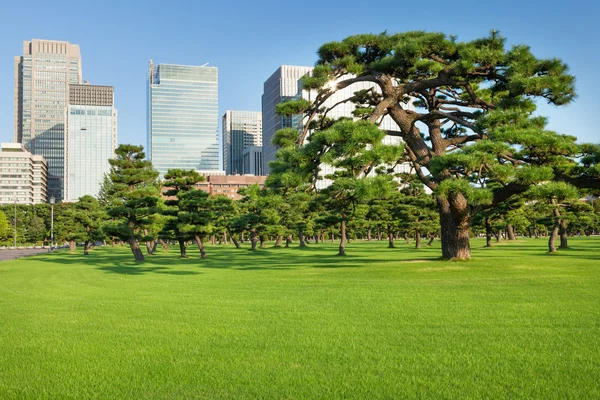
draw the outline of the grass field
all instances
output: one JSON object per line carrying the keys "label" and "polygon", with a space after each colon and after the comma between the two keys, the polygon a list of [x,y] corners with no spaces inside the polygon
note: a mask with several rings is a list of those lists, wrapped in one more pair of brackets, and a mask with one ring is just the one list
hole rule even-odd
{"label": "grass field", "polygon": [[44,398],[169,399],[187,398],[326,398],[600,398],[600,238],[571,238],[571,248],[554,255],[546,254],[546,241],[533,239],[502,243],[491,249],[483,249],[483,241],[473,240],[473,262],[439,262],[439,246],[418,251],[400,242],[397,249],[386,249],[386,242],[350,242],[345,259],[335,256],[337,243],[312,244],[309,249],[263,249],[255,253],[223,246],[207,247],[209,258],[201,260],[193,249],[188,260],[179,260],[177,249],[151,256],[144,265],[135,265],[127,248],[101,248],[87,257],[60,252],[0,263],[0,399]]}

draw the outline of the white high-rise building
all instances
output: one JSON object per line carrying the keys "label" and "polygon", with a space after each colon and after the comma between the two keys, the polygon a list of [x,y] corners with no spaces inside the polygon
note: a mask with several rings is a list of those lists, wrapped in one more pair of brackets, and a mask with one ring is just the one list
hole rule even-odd
{"label": "white high-rise building", "polygon": [[[265,173],[269,174],[268,162],[275,160],[276,147],[269,142],[279,128],[291,127],[302,130],[303,115],[297,115],[290,117],[279,116],[275,111],[276,105],[287,100],[303,98],[312,101],[316,98],[316,91],[302,90],[301,77],[312,73],[313,67],[282,66],[264,83],[263,106],[263,166]],[[322,107],[331,107],[336,104],[340,103],[327,114],[328,118],[337,119],[343,117],[354,118],[352,114],[356,106],[351,102],[339,103],[352,96],[357,91],[370,89],[376,86],[370,82],[356,82],[348,87],[338,90],[325,101]],[[398,126],[389,116],[385,116],[379,125],[380,129],[388,131],[399,131]],[[384,143],[390,145],[400,145],[402,141],[401,137],[387,135],[384,139]],[[402,164],[395,167],[395,173],[409,172],[411,167],[407,164]],[[323,177],[333,172],[333,167],[323,164],[320,175]],[[317,182],[317,188],[321,189],[330,185],[330,180],[323,178]]]}
{"label": "white high-rise building", "polygon": [[0,150],[0,204],[10,204],[14,203],[31,205],[36,204],[46,203],[48,198],[47,193],[47,164],[45,160],[42,156],[31,154],[21,143],[2,143]]}
{"label": "white high-rise building", "polygon": [[81,197],[85,195],[97,196],[99,192],[104,175],[110,172],[109,159],[113,158],[117,143],[117,111],[114,106],[114,88],[110,86],[91,85],[86,83],[81,85],[75,84],[70,84],[70,92],[69,105],[67,111],[67,121],[65,159],[65,194],[64,199],[68,201],[76,201]]}

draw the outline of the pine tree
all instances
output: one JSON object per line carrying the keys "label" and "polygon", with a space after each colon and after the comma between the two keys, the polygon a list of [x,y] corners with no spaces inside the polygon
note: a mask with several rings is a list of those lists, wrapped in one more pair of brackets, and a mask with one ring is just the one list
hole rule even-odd
{"label": "pine tree", "polygon": [[116,158],[109,160],[111,170],[109,176],[112,183],[109,195],[110,203],[106,212],[116,220],[105,227],[105,231],[110,235],[118,237],[122,240],[128,242],[136,261],[144,262],[144,257],[138,242],[147,238],[144,234],[144,228],[148,228],[152,223],[151,216],[156,213],[160,194],[158,180],[159,173],[153,168],[151,162],[145,159],[145,155],[142,146],[123,144],[115,150]]}
{"label": "pine tree", "polygon": [[[545,129],[546,121],[543,117],[535,117],[535,99],[539,98],[555,105],[569,104],[575,96],[574,78],[564,63],[556,59],[537,59],[527,46],[519,45],[505,50],[505,39],[495,32],[486,37],[466,42],[460,42],[442,33],[408,32],[400,34],[354,35],[341,41],[324,44],[318,51],[319,58],[311,76],[303,79],[303,88],[317,90],[315,100],[310,104],[296,102],[285,107],[305,112],[304,128],[298,140],[299,145],[310,145],[311,130],[322,130],[329,122],[326,116],[334,108],[350,101],[356,105],[355,116],[376,123],[388,115],[400,128],[386,133],[402,137],[405,144],[405,153],[419,179],[435,193],[441,226],[442,256],[449,259],[470,259],[469,235],[472,215],[481,209],[498,204],[516,194],[524,192],[533,184],[552,179],[556,165],[574,164],[567,157],[577,152],[574,137],[554,133]],[[358,82],[373,83],[374,90],[362,90],[329,108],[324,104],[335,92]]]}

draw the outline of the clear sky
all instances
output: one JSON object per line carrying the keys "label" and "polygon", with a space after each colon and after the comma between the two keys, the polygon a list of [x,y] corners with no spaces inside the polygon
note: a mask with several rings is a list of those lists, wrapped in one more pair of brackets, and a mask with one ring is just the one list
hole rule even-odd
{"label": "clear sky", "polygon": [[487,35],[491,29],[499,30],[510,44],[528,44],[537,57],[557,57],[566,62],[577,79],[578,98],[571,105],[559,108],[546,106],[540,107],[540,113],[550,118],[550,129],[577,136],[581,142],[600,142],[600,132],[591,117],[599,113],[597,99],[599,86],[597,74],[600,63],[600,31],[597,24],[600,17],[600,6],[594,1],[573,0],[555,3],[537,0],[475,1],[431,1],[427,2],[375,0],[368,1],[245,1],[231,0],[209,1],[144,1],[122,0],[89,1],[33,0],[28,2],[8,1],[0,9],[0,142],[13,141],[13,57],[22,54],[22,42],[31,38],[68,41],[81,46],[83,78],[93,84],[114,85],[119,119],[119,143],[145,144],[145,84],[148,62],[202,65],[206,63],[219,68],[219,111],[221,116],[227,109],[260,111],[263,82],[281,65],[313,65],[316,60],[316,51],[321,44],[358,33],[401,32],[411,30],[437,31],[457,35],[459,40],[468,40]]}

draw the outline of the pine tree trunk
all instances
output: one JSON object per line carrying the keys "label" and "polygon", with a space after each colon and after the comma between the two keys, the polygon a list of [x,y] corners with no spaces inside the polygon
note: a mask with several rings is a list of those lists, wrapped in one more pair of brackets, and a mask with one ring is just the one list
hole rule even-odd
{"label": "pine tree trunk", "polygon": [[502,229],[500,229],[497,231],[497,235],[496,238],[497,242],[501,242],[502,238],[502,231],[503,233]]}
{"label": "pine tree trunk", "polygon": [[514,230],[514,228],[512,224],[507,224],[506,228],[506,232],[508,237],[508,240],[516,240],[516,236]]}
{"label": "pine tree trunk", "polygon": [[180,257],[183,258],[187,258],[186,245],[185,240],[182,239],[178,239],[179,246],[180,250]]}
{"label": "pine tree trunk", "polygon": [[367,232],[367,241],[371,241],[372,239],[371,232],[371,228],[369,228]]}
{"label": "pine tree trunk", "polygon": [[560,230],[559,222],[557,221],[550,235],[549,236],[548,244],[549,252],[551,253],[555,253],[556,251],[556,246],[555,242],[557,238],[559,235],[559,228]]}
{"label": "pine tree trunk", "polygon": [[135,261],[140,262],[144,262],[145,260],[144,256],[140,248],[139,243],[135,238],[133,235],[128,241],[129,244],[132,252],[135,258]]}
{"label": "pine tree trunk", "polygon": [[69,251],[71,252],[75,252],[76,250],[76,241],[74,240],[69,240]]}
{"label": "pine tree trunk", "polygon": [[395,248],[394,241],[394,236],[392,230],[390,226],[389,225],[387,229],[388,237],[388,248]]}
{"label": "pine tree trunk", "polygon": [[559,228],[560,244],[559,248],[562,249],[567,249],[568,247],[567,225],[567,221],[564,219],[560,219],[559,222]]}
{"label": "pine tree trunk", "polygon": [[89,255],[90,243],[90,241],[85,241],[84,244],[84,255]]}
{"label": "pine tree trunk", "polygon": [[382,240],[382,236],[381,231],[382,230],[378,229],[377,236],[377,240],[380,241]]}
{"label": "pine tree trunk", "polygon": [[229,234],[229,236],[234,244],[236,248],[240,249],[240,246],[237,240],[233,234],[228,229],[227,231]]}
{"label": "pine tree trunk", "polygon": [[255,230],[253,230],[249,233],[251,234],[250,238],[251,242],[251,250],[254,251],[256,250],[256,247],[258,240]]}
{"label": "pine tree trunk", "polygon": [[403,238],[409,246],[411,242],[410,239],[410,238],[408,234],[409,233],[404,233]]}
{"label": "pine tree trunk", "polygon": [[489,217],[486,217],[485,223],[486,233],[486,247],[492,247],[492,227],[491,222]]}
{"label": "pine tree trunk", "polygon": [[166,252],[169,252],[170,250],[170,249],[166,243],[162,239],[158,239],[158,244],[159,244],[163,247]]}
{"label": "pine tree trunk", "polygon": [[417,228],[415,235],[415,247],[416,249],[420,249],[421,247],[421,235],[419,230]]}
{"label": "pine tree trunk", "polygon": [[447,259],[466,260],[471,258],[470,245],[469,239],[470,233],[470,218],[469,209],[467,201],[461,193],[451,195],[451,199],[443,198],[438,198],[437,200],[440,217],[441,233],[442,256]]}
{"label": "pine tree trunk", "polygon": [[286,241],[285,248],[289,248],[290,243],[291,245],[292,240],[290,235],[289,235],[287,236],[286,237]]}
{"label": "pine tree trunk", "polygon": [[207,256],[203,242],[202,238],[197,234],[194,234],[194,238],[197,245],[199,249],[201,254],[201,258],[206,258]]}
{"label": "pine tree trunk", "polygon": [[264,235],[260,235],[259,240],[260,244],[260,248],[265,248],[265,237]]}
{"label": "pine tree trunk", "polygon": [[281,247],[282,245],[283,239],[283,235],[277,235],[276,240],[274,247]]}
{"label": "pine tree trunk", "polygon": [[429,235],[430,239],[428,243],[427,242],[426,246],[431,246],[435,238],[435,235]]}
{"label": "pine tree trunk", "polygon": [[225,231],[223,231],[222,236],[222,240],[225,245],[229,244],[228,243],[227,232]]}
{"label": "pine tree trunk", "polygon": [[304,229],[299,229],[298,231],[299,243],[299,247],[307,247],[305,241],[303,230]]}
{"label": "pine tree trunk", "polygon": [[340,226],[340,232],[341,236],[340,240],[339,251],[338,255],[342,256],[346,255],[345,251],[346,241],[347,243],[346,226],[346,221],[342,219]]}

